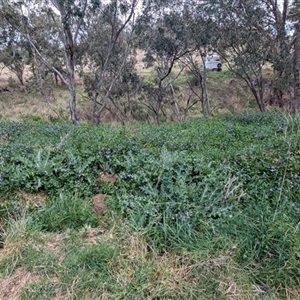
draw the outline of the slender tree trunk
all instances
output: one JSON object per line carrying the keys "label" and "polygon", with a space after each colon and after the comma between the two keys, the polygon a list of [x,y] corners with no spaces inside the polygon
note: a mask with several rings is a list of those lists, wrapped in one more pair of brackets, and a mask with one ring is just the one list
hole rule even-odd
{"label": "slender tree trunk", "polygon": [[294,52],[294,98],[293,109],[296,114],[300,111],[300,21],[298,21],[298,22],[295,26],[295,33]]}
{"label": "slender tree trunk", "polygon": [[69,83],[68,87],[69,91],[69,104],[71,120],[72,120],[73,124],[78,124],[79,122],[78,115],[77,117],[76,100],[76,93],[74,84],[70,83]]}
{"label": "slender tree trunk", "polygon": [[250,87],[251,91],[254,96],[259,108],[260,112],[265,112],[265,107],[264,103],[261,98],[261,94],[260,92],[258,93],[255,87],[250,85]]}
{"label": "slender tree trunk", "polygon": [[207,83],[206,70],[204,66],[204,72],[202,77],[203,95],[203,100],[205,108],[205,116],[206,118],[210,118],[211,116],[211,112],[209,99],[207,89]]}
{"label": "slender tree trunk", "polygon": [[39,59],[35,51],[35,49],[32,45],[32,43],[30,43],[33,55],[33,61],[32,68],[35,81],[37,85],[38,89],[41,94],[44,101],[45,101],[46,97],[45,92],[45,83],[42,75],[43,69],[43,65],[41,61]]}
{"label": "slender tree trunk", "polygon": [[24,68],[21,66],[17,66],[15,69],[15,73],[21,85],[24,86],[24,81],[23,77],[24,73]]}
{"label": "slender tree trunk", "polygon": [[69,27],[68,27],[64,29],[65,41],[65,54],[68,73],[68,80],[69,100],[69,104],[71,120],[74,124],[78,124],[79,120],[77,115],[76,102],[75,78],[75,71],[74,50],[74,46],[72,34]]}
{"label": "slender tree trunk", "polygon": [[207,91],[207,71],[205,65],[204,57],[202,56],[201,55],[203,67],[203,72],[201,80],[202,94],[202,104],[204,117],[209,118],[211,117],[211,112],[209,99]]}
{"label": "slender tree trunk", "polygon": [[177,120],[180,120],[181,122],[182,118],[182,117],[180,109],[178,104],[176,100],[174,88],[172,84],[170,84],[170,86],[172,94],[172,98],[175,109],[175,113],[177,117]]}
{"label": "slender tree trunk", "polygon": [[[51,65],[51,69],[54,70],[67,85],[69,92],[69,105],[71,121],[75,124],[79,124],[79,119],[77,114],[76,103],[75,75],[75,59],[74,57],[75,45],[74,41],[76,41],[77,35],[84,19],[81,18],[76,25],[72,27],[71,17],[70,16],[71,12],[66,7],[64,1],[58,0],[52,0],[52,2],[59,11],[61,16],[62,28],[63,26],[62,36],[65,52],[65,59],[67,70],[67,80],[63,77],[61,73]],[[82,13],[84,14],[86,7],[87,1],[83,1],[83,6]]]}
{"label": "slender tree trunk", "polygon": [[259,107],[260,105],[260,110],[261,112],[265,112],[265,108],[264,95],[264,85],[262,76],[260,76],[258,82],[258,86],[259,90],[258,95],[260,104]]}
{"label": "slender tree trunk", "polygon": [[[280,1],[268,0],[268,2],[275,20],[276,40],[275,48],[274,49],[274,53],[280,63],[276,63],[275,66],[276,66],[274,74],[276,79],[273,91],[274,96],[276,103],[279,107],[283,107],[284,103],[284,94],[286,93],[286,89],[283,88],[282,82],[286,82],[288,72],[286,64],[284,63],[290,52],[288,45],[288,40],[286,28],[290,3],[290,0],[284,0]],[[280,84],[276,87],[276,81]]]}

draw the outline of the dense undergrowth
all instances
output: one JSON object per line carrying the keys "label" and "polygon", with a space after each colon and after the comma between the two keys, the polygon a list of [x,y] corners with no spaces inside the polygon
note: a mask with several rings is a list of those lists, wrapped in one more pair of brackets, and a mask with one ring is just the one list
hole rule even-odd
{"label": "dense undergrowth", "polygon": [[[23,291],[21,299],[33,299],[39,295],[45,299],[54,299],[58,289],[62,293],[67,293],[73,275],[82,272],[82,280],[77,283],[72,299],[96,299],[96,295],[105,295],[104,299],[234,299],[229,288],[219,288],[227,277],[235,284],[237,299],[261,298],[266,299],[293,298],[295,294],[300,296],[300,237],[299,233],[300,209],[299,193],[300,189],[300,118],[277,113],[251,114],[223,116],[212,120],[198,119],[158,126],[145,125],[118,127],[39,123],[0,123],[0,211],[2,232],[0,238],[4,243],[4,250],[8,248],[16,230],[14,226],[23,226],[22,235],[29,242],[4,256],[0,253],[0,270],[3,274],[12,273],[18,266],[32,271],[35,267],[30,264],[30,257],[39,257],[45,274],[38,286],[47,286],[52,275],[65,279],[61,284],[56,283],[41,291],[34,284]],[[65,234],[69,231],[61,255],[65,257],[55,271],[48,254],[29,245],[36,243],[35,234]],[[114,237],[107,240],[100,238],[97,243],[88,247],[81,243],[84,228],[104,227]],[[100,218],[93,213],[90,197],[98,192],[108,195],[106,215]],[[141,259],[136,256],[129,258],[123,252],[134,235],[145,248]],[[176,278],[171,286],[154,281],[159,266],[165,267],[166,282]],[[99,172],[114,174],[118,179],[116,184],[98,182]],[[46,194],[47,201],[23,202],[22,193],[29,195]],[[179,266],[189,271],[183,276],[176,276],[171,272]],[[133,275],[121,283],[125,273]],[[171,261],[160,261],[167,256],[172,257]]]}

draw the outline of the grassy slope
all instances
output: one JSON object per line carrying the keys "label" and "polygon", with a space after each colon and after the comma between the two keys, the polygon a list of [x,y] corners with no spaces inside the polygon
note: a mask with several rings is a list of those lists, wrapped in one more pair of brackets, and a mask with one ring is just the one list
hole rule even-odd
{"label": "grassy slope", "polygon": [[[121,127],[102,126],[93,128],[83,125],[75,127],[68,124],[32,123],[0,123],[1,146],[0,151],[0,207],[3,248],[0,252],[0,294],[5,299],[299,299],[299,205],[300,175],[299,118],[274,113],[233,115],[212,120],[196,119],[184,122],[155,126],[144,125]],[[91,196],[100,192],[106,194],[107,213],[99,218],[93,213]],[[117,175],[118,181],[115,185],[99,180],[99,173],[104,172]]]}
{"label": "grassy slope", "polygon": [[[21,121],[36,121],[40,120],[55,121],[69,120],[68,93],[67,88],[62,86],[55,86],[53,80],[50,76],[47,81],[43,83],[43,87],[39,87],[33,82],[28,69],[25,73],[25,77],[26,85],[22,87],[19,86],[15,75],[6,69],[1,67],[0,80],[0,88],[7,87],[9,91],[0,92],[0,120]],[[257,106],[249,90],[242,81],[232,77],[229,71],[225,69],[221,72],[208,72],[208,91],[210,99],[212,112],[213,116],[226,113],[240,112],[246,110],[257,110]],[[187,105],[186,101],[190,96],[192,100],[199,100],[187,85],[192,84],[193,80],[190,72],[184,72],[174,81],[175,90],[177,94],[177,100],[182,110]],[[88,121],[90,114],[90,103],[82,85],[82,81],[79,77],[77,80],[77,108],[80,119],[84,121]],[[143,63],[138,63],[137,70],[145,82],[153,82],[153,68],[143,68]],[[188,117],[197,117],[201,116],[200,101],[189,110]],[[133,102],[138,105],[142,101],[138,98],[146,96],[145,95],[131,95]],[[167,104],[169,119],[175,118],[174,113]],[[108,113],[104,113],[103,120],[112,121],[112,116]],[[194,91],[200,95],[199,87],[193,86]],[[127,99],[117,99],[120,101],[126,106]],[[175,67],[173,76],[180,70]],[[130,122],[131,115],[129,113],[127,117]],[[113,112],[116,107],[111,107]]]}

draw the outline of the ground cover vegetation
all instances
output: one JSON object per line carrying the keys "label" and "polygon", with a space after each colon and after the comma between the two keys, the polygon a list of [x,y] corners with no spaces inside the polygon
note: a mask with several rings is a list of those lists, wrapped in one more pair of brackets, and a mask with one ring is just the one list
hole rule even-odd
{"label": "ground cover vegetation", "polygon": [[[5,299],[297,299],[299,295],[299,214],[300,166],[299,138],[300,122],[298,117],[275,112],[266,114],[252,113],[225,116],[212,119],[195,119],[161,125],[110,126],[106,125],[96,126],[38,122],[34,123],[1,122],[0,177],[1,248],[0,252],[1,294]],[[99,193],[105,194],[107,208],[104,215],[97,215],[93,209],[92,196]],[[100,174],[109,174],[117,179],[114,183],[102,180]]]}

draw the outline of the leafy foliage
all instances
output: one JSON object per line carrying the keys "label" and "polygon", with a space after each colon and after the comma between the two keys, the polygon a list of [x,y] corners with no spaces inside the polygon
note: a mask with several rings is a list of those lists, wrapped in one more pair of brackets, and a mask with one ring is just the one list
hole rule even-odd
{"label": "leafy foliage", "polygon": [[[205,248],[214,253],[235,245],[232,257],[239,266],[244,269],[254,282],[272,289],[282,285],[298,285],[299,219],[298,194],[300,186],[299,118],[276,113],[232,115],[212,120],[197,119],[158,126],[146,125],[119,127],[100,126],[96,127],[59,124],[0,123],[0,130],[2,142],[0,152],[0,200],[1,216],[19,218],[16,207],[21,205],[12,195],[18,190],[34,193],[42,191],[48,195],[48,201],[21,211],[29,216],[31,226],[48,231],[63,231],[69,228],[76,230],[86,225],[97,226],[99,221],[92,212],[89,199],[94,194],[101,192],[109,195],[108,208],[109,214],[118,216],[129,229],[143,235],[149,247],[162,253],[168,251],[201,251]],[[119,177],[115,185],[99,182],[98,177],[102,171]]]}

